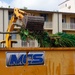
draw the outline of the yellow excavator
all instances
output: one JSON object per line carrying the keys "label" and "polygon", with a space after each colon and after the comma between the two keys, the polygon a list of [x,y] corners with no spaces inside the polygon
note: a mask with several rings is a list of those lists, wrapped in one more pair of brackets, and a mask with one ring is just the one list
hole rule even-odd
{"label": "yellow excavator", "polygon": [[5,38],[5,42],[4,40],[2,41],[1,42],[1,43],[5,43],[7,45],[4,47],[11,47],[13,42],[14,43],[17,41],[12,41],[11,39],[10,32],[14,30],[15,25],[13,24],[16,23],[17,19],[21,20],[21,22],[25,14],[27,15],[27,13],[23,11],[18,9],[19,8],[15,8],[14,11],[14,12],[13,16],[12,16],[7,29],[7,33],[8,31],[9,33],[6,34]]}
{"label": "yellow excavator", "polygon": [[[4,40],[0,42],[2,43],[5,43],[6,44],[5,47],[12,47],[12,43],[18,43],[15,41],[11,40],[12,35],[11,37],[10,35],[14,29],[15,25],[20,26],[20,27],[24,26],[24,28],[26,28],[32,31],[33,30],[38,30],[36,29],[40,30],[38,29],[43,30],[44,20],[44,18],[39,16],[31,16],[30,13],[26,13],[26,12],[21,10],[17,8],[15,8],[14,11],[13,16],[12,16],[8,26],[6,34],[5,41]],[[19,19],[22,24],[22,26],[16,24],[17,19],[18,21]],[[37,27],[38,27],[38,28],[37,29]],[[14,33],[15,33],[15,32],[14,31]]]}

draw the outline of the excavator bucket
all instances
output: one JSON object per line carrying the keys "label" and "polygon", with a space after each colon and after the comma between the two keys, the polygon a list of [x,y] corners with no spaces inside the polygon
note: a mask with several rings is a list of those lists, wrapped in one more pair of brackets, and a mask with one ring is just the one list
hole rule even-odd
{"label": "excavator bucket", "polygon": [[26,15],[25,17],[24,15],[23,22],[24,24],[26,29],[28,29],[30,31],[42,31],[43,30],[44,22],[44,17],[36,16],[30,16]]}

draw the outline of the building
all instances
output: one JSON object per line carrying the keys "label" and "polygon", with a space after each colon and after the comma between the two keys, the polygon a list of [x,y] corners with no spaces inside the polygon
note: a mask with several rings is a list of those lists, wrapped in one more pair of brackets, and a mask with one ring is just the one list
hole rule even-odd
{"label": "building", "polygon": [[[54,34],[60,32],[64,32],[71,33],[75,34],[75,13],[68,12],[64,12],[52,11],[48,11],[34,10],[24,10],[24,9],[22,10],[28,12],[26,13],[31,13],[31,15],[32,15],[36,16],[34,15],[39,16],[43,16],[45,20],[44,25],[44,29],[50,33],[50,34]],[[0,32],[6,32],[8,25],[10,19],[13,13],[13,9],[9,8],[0,8]],[[33,46],[37,47],[38,45],[37,41],[36,40],[32,40],[31,39],[30,44],[21,40],[19,35],[18,34],[16,35],[17,34],[12,34],[12,39],[16,40],[19,42],[17,44],[13,44],[15,48],[16,47],[24,47],[22,46],[26,47],[30,47],[28,46],[35,47]],[[0,40],[4,40],[5,38],[5,34],[0,34]],[[17,29],[15,26],[15,31]],[[18,21],[17,23],[19,23]],[[35,43],[36,41],[36,45]],[[3,46],[2,44],[1,46]]]}
{"label": "building", "polygon": [[62,12],[75,12],[75,0],[65,0],[65,1],[58,5],[59,11]]}

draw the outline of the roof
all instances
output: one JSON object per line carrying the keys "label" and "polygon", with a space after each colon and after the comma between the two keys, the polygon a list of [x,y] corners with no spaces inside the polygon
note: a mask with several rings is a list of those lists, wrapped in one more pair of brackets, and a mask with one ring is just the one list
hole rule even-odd
{"label": "roof", "polygon": [[[40,10],[36,10],[26,9],[22,9],[20,10],[28,11],[39,12],[48,13],[53,12],[57,12],[55,11],[50,11]],[[6,10],[13,11],[15,9],[13,8],[0,8],[0,10]]]}
{"label": "roof", "polygon": [[63,2],[58,5],[59,6],[64,3],[70,0],[67,0]]}
{"label": "roof", "polygon": [[[48,11],[40,10],[36,10],[26,9],[22,9],[20,10],[27,11],[40,13],[56,13],[69,14],[75,14],[74,12],[66,12],[54,11]],[[13,11],[15,9],[13,8],[0,8],[0,10],[4,10]]]}

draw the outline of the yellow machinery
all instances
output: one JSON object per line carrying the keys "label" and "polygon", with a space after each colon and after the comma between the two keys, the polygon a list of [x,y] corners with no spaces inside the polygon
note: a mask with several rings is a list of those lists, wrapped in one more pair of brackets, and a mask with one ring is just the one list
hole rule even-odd
{"label": "yellow machinery", "polygon": [[[26,16],[27,14],[27,13],[18,9],[17,7],[15,10],[14,8],[14,13],[9,23],[7,30],[7,32],[10,32],[14,30],[14,26],[16,26],[14,24],[17,20],[18,19],[22,21],[22,20],[25,14]],[[6,43],[6,47],[11,47],[13,42],[14,42],[16,41],[12,41],[11,38],[10,34],[9,33],[7,34],[6,35],[5,41],[0,42],[3,43],[5,42]]]}
{"label": "yellow machinery", "polygon": [[[10,37],[10,34],[6,34],[6,38],[5,41],[1,41],[4,43],[4,42],[6,43],[6,47],[4,48],[0,48],[0,75],[11,75],[9,74],[14,75],[75,75],[75,48],[24,48],[20,47],[22,48],[16,47],[18,48],[14,48],[10,45],[12,45],[12,42],[16,42],[14,41],[12,41]],[[14,26],[13,22],[14,24],[17,20],[18,19],[22,21],[23,17],[24,19],[25,17],[24,15],[26,14],[27,16],[27,13],[18,9],[14,9],[14,15],[12,17],[8,26],[7,32],[10,33],[12,30],[13,32]],[[43,26],[43,20],[41,24],[42,25],[41,30]],[[28,29],[32,31],[31,28],[27,27],[30,28]],[[34,29],[36,28],[33,25]],[[25,23],[27,22],[22,22]],[[24,23],[23,25],[25,25]]]}
{"label": "yellow machinery", "polygon": [[[22,20],[24,16],[26,13],[25,12],[20,10],[16,8],[15,10],[14,8],[14,14],[11,19],[8,26],[7,31],[8,32],[10,32],[14,30],[14,24],[12,23],[14,23],[18,20],[16,19]],[[4,40],[0,43],[6,43],[6,47],[11,47],[12,43],[13,42],[15,42],[11,40],[10,34],[6,34],[5,42]]]}
{"label": "yellow machinery", "polygon": [[17,41],[12,41],[11,38],[10,33],[14,30],[14,26],[17,25],[13,23],[16,23],[17,20],[20,20],[22,22],[22,26],[20,26],[31,31],[39,31],[37,30],[42,31],[43,30],[44,20],[44,18],[42,17],[36,16],[32,16],[23,11],[18,9],[19,8],[15,8],[14,11],[13,16],[12,16],[8,26],[7,31],[8,33],[6,35],[5,41],[0,42],[2,43],[6,43],[6,46],[4,47],[12,47],[12,43],[16,42]]}

